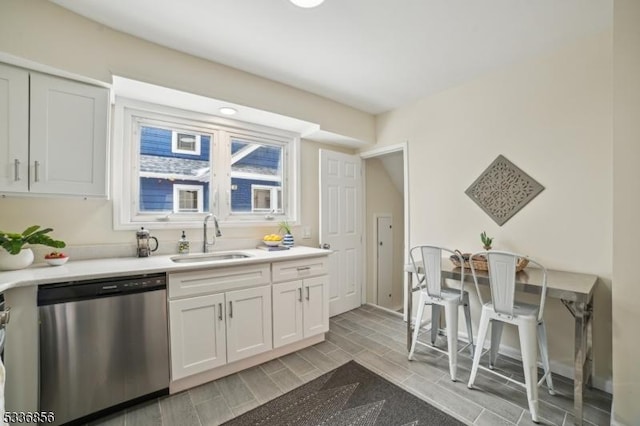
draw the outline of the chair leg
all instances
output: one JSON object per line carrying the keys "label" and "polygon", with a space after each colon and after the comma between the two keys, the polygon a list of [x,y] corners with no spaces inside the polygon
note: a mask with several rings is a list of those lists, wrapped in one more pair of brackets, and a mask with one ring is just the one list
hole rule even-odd
{"label": "chair leg", "polygon": [[546,380],[548,391],[551,395],[555,395],[555,391],[553,385],[552,376],[550,370],[549,360],[548,353],[548,348],[545,325],[542,320],[537,326],[538,338],[538,344],[540,352],[541,359],[546,376]]}
{"label": "chair leg", "polygon": [[474,353],[473,362],[470,376],[468,384],[468,388],[472,388],[474,383],[478,368],[481,356],[484,343],[488,331],[489,321],[489,317],[483,312],[480,319],[478,334],[478,338],[476,344],[476,349]]}
{"label": "chair leg", "polygon": [[471,358],[474,354],[474,346],[472,328],[472,323],[469,304],[468,297],[467,300],[462,303],[464,303],[463,307],[465,318],[469,344]]}
{"label": "chair leg", "polygon": [[458,324],[458,307],[457,303],[447,303],[444,307],[446,324],[448,347],[448,351],[451,381],[456,381],[457,361],[457,346]]}
{"label": "chair leg", "polygon": [[491,322],[491,344],[490,351],[489,368],[493,370],[498,355],[504,323],[503,322],[495,320]]}
{"label": "chair leg", "polygon": [[524,321],[518,325],[523,367],[527,397],[532,420],[533,422],[538,423],[538,406],[537,365],[537,336],[536,323],[533,321]]}
{"label": "chair leg", "polygon": [[[420,297],[414,328],[412,340],[411,347],[408,357],[409,360],[412,360],[419,333],[425,306],[425,304],[422,295]],[[409,320],[410,322],[410,317]]]}
{"label": "chair leg", "polygon": [[440,323],[441,325],[440,319],[441,315],[440,311],[441,305],[431,305],[432,312],[431,331],[431,342],[435,347],[437,337],[440,329]]}

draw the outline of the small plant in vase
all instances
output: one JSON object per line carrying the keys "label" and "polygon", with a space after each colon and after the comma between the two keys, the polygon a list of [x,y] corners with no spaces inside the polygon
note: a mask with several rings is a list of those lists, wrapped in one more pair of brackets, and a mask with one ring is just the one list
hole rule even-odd
{"label": "small plant in vase", "polygon": [[279,223],[279,230],[280,232],[284,232],[283,240],[282,241],[282,245],[289,248],[293,247],[294,243],[294,239],[292,233],[290,223],[289,225],[287,221],[283,221]]}
{"label": "small plant in vase", "polygon": [[487,236],[486,232],[483,231],[480,235],[481,241],[485,250],[489,250],[492,248],[492,244],[493,238]]}
{"label": "small plant in vase", "polygon": [[33,225],[24,230],[22,233],[15,233],[0,231],[0,246],[3,248],[0,251],[0,270],[12,270],[25,268],[33,262],[34,258],[33,252],[30,248],[24,246],[38,244],[56,248],[61,248],[65,247],[65,243],[59,240],[55,240],[46,234],[53,230],[50,228],[40,229],[39,225]]}

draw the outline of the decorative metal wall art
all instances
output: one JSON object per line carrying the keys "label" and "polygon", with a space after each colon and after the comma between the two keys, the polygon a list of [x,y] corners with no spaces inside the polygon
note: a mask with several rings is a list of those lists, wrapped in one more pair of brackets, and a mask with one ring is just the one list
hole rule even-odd
{"label": "decorative metal wall art", "polygon": [[472,200],[500,226],[505,223],[542,191],[544,187],[500,154],[489,166],[469,187],[465,192]]}

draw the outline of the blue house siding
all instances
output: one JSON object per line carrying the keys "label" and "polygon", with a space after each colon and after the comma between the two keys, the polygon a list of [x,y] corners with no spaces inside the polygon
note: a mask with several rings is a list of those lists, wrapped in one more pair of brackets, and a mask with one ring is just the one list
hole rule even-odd
{"label": "blue house siding", "polygon": [[237,213],[240,212],[251,212],[252,200],[252,192],[251,188],[253,184],[267,186],[281,187],[280,182],[267,181],[232,178],[231,181],[232,185],[236,185],[237,189],[231,191],[231,199],[232,211]]}
{"label": "blue house siding", "polygon": [[145,212],[155,211],[162,212],[173,211],[173,184],[198,185],[203,186],[204,198],[203,207],[204,211],[209,211],[209,207],[208,203],[209,197],[209,184],[197,181],[181,180],[176,180],[172,181],[164,179],[152,178],[140,178],[140,211]]}
{"label": "blue house siding", "polygon": [[208,161],[210,152],[210,136],[206,135],[201,135],[201,150],[200,155],[194,155],[172,152],[172,131],[166,129],[143,126],[141,129],[140,152],[143,155],[148,155],[179,158]]}
{"label": "blue house siding", "polygon": [[[254,151],[234,164],[235,167],[244,166],[262,167],[277,170],[280,168],[281,155],[282,149],[279,147],[273,147],[268,145],[264,145]],[[232,154],[233,154],[250,143],[234,140],[232,143]]]}

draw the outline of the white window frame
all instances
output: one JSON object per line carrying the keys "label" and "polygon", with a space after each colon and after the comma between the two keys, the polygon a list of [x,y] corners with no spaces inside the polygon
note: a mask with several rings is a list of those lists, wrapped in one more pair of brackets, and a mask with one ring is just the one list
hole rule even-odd
{"label": "white window frame", "polygon": [[[266,213],[277,212],[278,208],[278,200],[281,196],[282,188],[277,186],[267,185],[251,184],[251,208],[252,212],[259,212]],[[270,208],[256,208],[254,204],[254,190],[270,190]]]}
{"label": "white window frame", "polygon": [[173,213],[184,213],[180,211],[180,191],[195,191],[197,194],[197,204],[196,208],[198,213],[203,213],[203,205],[204,187],[201,185],[175,184],[173,184]]}
{"label": "white window frame", "polygon": [[[189,132],[184,132],[180,131],[172,130],[172,152],[175,153],[185,154],[189,155],[198,156],[201,154],[201,135],[197,134],[193,134]],[[180,134],[194,136],[195,138],[194,150],[193,151],[182,149],[178,147],[178,135]]]}
{"label": "white window frame", "polygon": [[[205,215],[210,212],[216,215],[221,223],[228,227],[244,227],[248,226],[263,227],[285,220],[294,225],[298,224],[300,208],[299,134],[291,132],[227,119],[116,96],[114,111],[114,129],[111,154],[111,196],[113,200],[114,230],[132,230],[144,226],[162,229],[200,228]],[[211,135],[210,153],[214,161],[210,164],[214,169],[209,182],[209,205],[203,204],[203,213],[145,212],[139,214],[139,136],[136,132],[142,122],[149,125],[164,123],[164,128],[184,127],[185,132],[194,132]],[[231,176],[222,176],[231,170],[231,137],[263,143],[281,144],[284,148],[283,165],[283,214],[274,213],[254,214],[231,213]],[[216,170],[216,159],[227,163],[226,169]]]}

